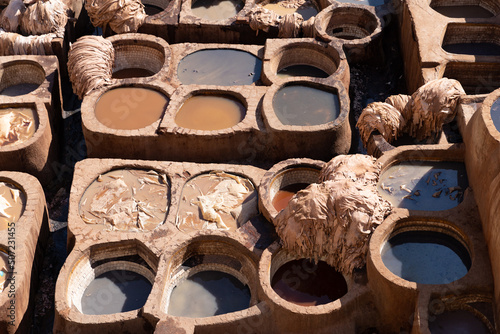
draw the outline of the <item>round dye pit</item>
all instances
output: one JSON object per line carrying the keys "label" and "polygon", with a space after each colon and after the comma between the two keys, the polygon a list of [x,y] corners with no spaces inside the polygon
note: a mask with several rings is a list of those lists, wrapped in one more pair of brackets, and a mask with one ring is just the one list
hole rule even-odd
{"label": "round dye pit", "polygon": [[328,78],[329,74],[322,70],[314,66],[308,65],[292,65],[284,68],[278,71],[277,75],[281,78],[285,78],[301,76],[306,76],[320,78]]}
{"label": "round dye pit", "polygon": [[483,1],[469,0],[461,1],[457,3],[446,0],[432,0],[430,3],[430,7],[437,12],[449,18],[489,18],[495,16],[499,11],[499,6],[497,2],[493,0],[481,0]]}
{"label": "round dye pit", "polygon": [[464,191],[468,187],[468,183],[465,165],[461,162],[443,162],[407,161],[392,166],[383,171],[379,180],[378,186],[378,190],[382,197],[389,201],[395,207],[417,210],[437,211],[449,209],[455,207],[462,201]]}
{"label": "round dye pit", "polygon": [[250,304],[251,295],[249,287],[245,285],[233,276],[227,273],[219,271],[200,271],[179,282],[171,292],[168,309],[168,314],[175,316],[198,318],[214,316],[239,311],[248,308]]}
{"label": "round dye pit", "polygon": [[273,276],[271,281],[271,285],[275,292],[282,298],[290,302],[303,306],[313,306],[326,304],[334,301],[340,298],[346,294],[348,290],[347,284],[343,276],[332,267],[322,260],[315,263],[306,259],[293,260],[282,265]]}
{"label": "round dye pit", "polygon": [[249,52],[232,49],[205,49],[189,54],[180,61],[177,71],[177,75],[182,84],[217,85],[221,86],[244,85],[250,85],[260,79],[262,65],[262,61],[257,57]]}
{"label": "round dye pit", "polygon": [[112,230],[127,231],[151,231],[163,223],[166,217],[170,200],[170,187],[166,175],[151,170],[127,169],[121,169],[108,172],[99,176],[85,191],[81,198],[79,210],[80,216],[85,223]]}
{"label": "round dye pit", "polygon": [[228,19],[233,17],[245,6],[245,2],[241,0],[193,0],[191,8],[192,13],[196,16],[203,19],[213,21],[220,21]]}
{"label": "round dye pit", "polygon": [[429,321],[428,325],[429,329],[432,334],[492,334],[483,321],[470,312],[463,310],[455,310],[453,311],[446,311],[433,317],[432,321]]}
{"label": "round dye pit", "polygon": [[109,128],[124,130],[130,130],[143,128],[157,121],[161,118],[168,103],[167,97],[161,93],[152,89],[137,87],[120,87],[106,91],[98,100],[95,107],[95,115],[98,121]]}
{"label": "round dye pit", "polygon": [[299,1],[295,3],[288,1],[273,1],[266,3],[260,3],[259,5],[266,9],[270,10],[280,16],[283,16],[291,14],[296,13],[301,15],[304,21],[306,21],[311,18],[315,16],[319,12],[314,3],[310,1],[306,0],[307,1]]}
{"label": "round dye pit", "polygon": [[284,125],[311,126],[326,124],[333,121],[339,116],[340,110],[339,96],[335,93],[303,85],[288,85],[278,90],[273,97],[273,108],[276,115],[280,122]]}
{"label": "round dye pit", "polygon": [[446,284],[457,280],[466,275],[471,266],[471,259],[468,251],[464,245],[456,239],[447,234],[433,231],[418,230],[402,232],[390,238],[384,245],[381,250],[381,255],[384,265],[394,274],[406,280],[422,284]]}
{"label": "round dye pit", "polygon": [[258,215],[257,199],[258,197],[257,192],[250,180],[236,175],[222,172],[211,172],[213,173],[199,175],[189,180],[184,186],[181,195],[181,200],[176,219],[177,227],[184,232],[206,229],[222,229],[235,230],[246,222],[251,218]]}
{"label": "round dye pit", "polygon": [[180,126],[189,129],[211,131],[226,129],[235,126],[243,120],[246,112],[246,108],[240,101],[233,97],[228,95],[197,95],[191,97],[186,100],[177,113],[175,117],[175,123]]}
{"label": "round dye pit", "polygon": [[496,129],[500,132],[500,99],[497,99],[492,105],[490,109],[490,112],[491,118]]}
{"label": "round dye pit", "polygon": [[147,69],[137,68],[126,68],[116,71],[114,71],[111,78],[118,79],[136,78],[141,77],[148,77],[154,75],[155,73]]}
{"label": "round dye pit", "polygon": [[0,110],[0,147],[16,143],[22,143],[32,138],[38,126],[38,121],[36,111],[32,108],[5,108]]}
{"label": "round dye pit", "polygon": [[98,315],[119,313],[139,309],[144,305],[150,293],[152,286],[151,282],[141,275],[132,271],[122,270],[114,270],[103,273],[94,279],[85,290],[81,300],[82,313],[89,315]]}
{"label": "round dye pit", "polygon": [[336,38],[347,40],[351,40],[362,39],[371,35],[377,28],[380,24],[376,16],[370,11],[364,8],[347,6],[339,7],[330,6],[329,8],[322,12],[321,17],[318,16],[315,26],[320,35],[324,37],[329,36],[329,39]]}
{"label": "round dye pit", "polygon": [[282,210],[287,206],[289,201],[297,192],[306,188],[310,184],[304,183],[296,183],[294,184],[290,184],[278,190],[272,201],[273,206],[278,212]]}
{"label": "round dye pit", "polygon": [[37,89],[45,80],[45,72],[42,66],[35,62],[27,60],[17,60],[4,64],[0,70],[1,74],[0,79],[0,95],[7,96],[19,96],[31,93]]}
{"label": "round dye pit", "polygon": [[0,230],[5,230],[9,227],[9,223],[16,223],[19,219],[24,211],[26,203],[26,196],[23,191],[22,191],[14,185],[9,183],[0,181]]}

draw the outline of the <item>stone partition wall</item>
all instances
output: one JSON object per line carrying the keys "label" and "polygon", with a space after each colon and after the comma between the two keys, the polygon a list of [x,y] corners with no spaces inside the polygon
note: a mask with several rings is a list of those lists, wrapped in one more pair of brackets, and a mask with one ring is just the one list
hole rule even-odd
{"label": "stone partition wall", "polygon": [[45,196],[42,187],[36,178],[26,173],[1,171],[0,176],[0,182],[6,182],[18,188],[26,197],[26,203],[23,211],[19,219],[7,229],[0,231],[0,249],[9,254],[9,268],[5,268],[14,273],[6,275],[10,278],[0,295],[0,307],[1,311],[0,324],[0,332],[5,333],[22,333],[29,332],[32,322],[34,297],[38,287],[38,277],[43,259],[43,254],[49,234],[48,219],[48,214],[45,201]]}
{"label": "stone partition wall", "polygon": [[[496,1],[463,1],[441,0],[437,1],[417,0],[409,0],[401,3],[397,9],[400,26],[401,45],[404,59],[407,86],[410,93],[414,92],[418,87],[431,80],[444,77],[460,80],[467,94],[472,95],[488,94],[500,86],[500,59],[497,53],[493,53],[478,55],[453,53],[445,51],[442,47],[454,43],[491,43],[499,46],[497,33],[500,16],[500,9]],[[490,15],[477,15],[480,17],[455,17],[442,15],[438,10],[444,9],[448,6],[477,6]]]}
{"label": "stone partition wall", "polygon": [[[349,69],[341,45],[336,42],[327,44],[308,39],[295,39],[293,44],[277,39],[268,41],[265,47],[254,45],[184,43],[168,46],[152,36],[141,34],[126,34],[109,37],[117,48],[116,70],[128,67],[122,63],[134,65],[128,59],[146,58],[155,49],[151,67],[157,69],[164,58],[163,66],[154,76],[124,79],[114,79],[111,85],[94,90],[84,97],[82,105],[82,125],[89,157],[211,162],[256,161],[275,161],[295,157],[307,157],[326,160],[337,154],[347,154],[351,145],[351,130],[349,122]],[[246,52],[263,61],[265,74],[251,84],[230,86],[206,85],[183,85],[177,74],[180,63],[185,57],[204,50],[222,50],[229,49]],[[153,89],[165,95],[168,100],[168,105],[158,121],[139,129],[131,130],[113,129],[102,124],[96,117],[94,112],[96,104],[104,93],[118,87],[140,87]],[[321,125],[307,126],[283,125],[275,115],[272,104],[275,91],[292,84],[303,85],[337,94],[340,104],[339,116],[334,120]],[[187,99],[195,95],[229,95],[236,99],[246,108],[243,120],[230,128],[209,131],[183,128],[175,123],[176,114]],[[309,65],[325,70],[330,75],[326,78],[296,77],[278,80],[276,73],[282,66]],[[119,105],[130,110],[137,108],[140,101],[128,101]],[[299,60],[309,53],[317,55],[307,61]],[[319,52],[320,48],[325,48],[329,51],[325,55]],[[121,56],[120,52],[133,53],[133,56]],[[291,62],[283,62],[283,53]],[[165,54],[163,59],[159,54]]]}

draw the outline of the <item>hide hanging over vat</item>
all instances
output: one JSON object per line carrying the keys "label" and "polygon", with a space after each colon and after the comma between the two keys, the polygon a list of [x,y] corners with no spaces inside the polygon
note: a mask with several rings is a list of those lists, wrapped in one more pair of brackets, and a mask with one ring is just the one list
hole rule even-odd
{"label": "hide hanging over vat", "polygon": [[[380,170],[380,166],[376,164],[373,158],[360,155],[338,156],[328,163],[321,173],[321,179],[326,181],[319,184],[312,184],[305,189],[298,192],[290,201],[287,207],[280,212],[275,220],[276,230],[282,240],[284,248],[289,252],[300,257],[310,258],[316,261],[322,259],[345,275],[350,275],[355,268],[362,268],[365,264],[369,241],[371,234],[390,212],[392,206],[377,193],[376,184]],[[348,173],[349,169],[355,172]]]}
{"label": "hide hanging over vat", "polygon": [[391,143],[403,133],[406,133],[420,141],[434,136],[441,131],[443,125],[452,121],[455,116],[459,98],[466,94],[459,81],[452,79],[442,78],[428,82],[422,86],[411,96],[401,94],[388,97],[385,102],[373,102],[363,109],[356,125],[359,130],[364,146],[367,147],[370,136],[375,131],[381,134],[387,142]]}
{"label": "hide hanging over vat", "polygon": [[93,25],[105,29],[108,25],[115,33],[131,33],[136,32],[143,23],[147,16],[144,9],[144,6],[140,0],[94,0],[90,1],[85,1],[85,7]]}
{"label": "hide hanging over vat", "polygon": [[115,55],[113,46],[111,42],[99,36],[84,36],[72,45],[68,55],[68,66],[69,76],[75,93],[81,99],[92,90],[111,84],[112,71]]}

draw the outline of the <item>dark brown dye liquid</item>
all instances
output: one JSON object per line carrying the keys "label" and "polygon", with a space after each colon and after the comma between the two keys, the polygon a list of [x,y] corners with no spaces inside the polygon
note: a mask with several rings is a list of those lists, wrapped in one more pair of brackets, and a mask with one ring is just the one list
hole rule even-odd
{"label": "dark brown dye liquid", "polygon": [[149,70],[140,68],[125,68],[112,73],[112,77],[115,79],[123,79],[141,77],[148,77],[154,75],[155,73]]}
{"label": "dark brown dye liquid", "polygon": [[308,65],[291,65],[280,70],[277,72],[278,77],[284,78],[300,76],[305,76],[321,78],[327,78],[329,75],[324,71],[314,66]]}
{"label": "dark brown dye liquid", "polygon": [[442,49],[450,53],[460,54],[479,55],[500,55],[500,45],[493,43],[457,43],[453,44],[442,45]]}
{"label": "dark brown dye liquid", "polygon": [[218,21],[224,20],[235,16],[244,6],[244,2],[240,0],[194,0],[191,9],[192,13],[196,16],[207,20]]}
{"label": "dark brown dye liquid", "polygon": [[240,85],[250,85],[260,79],[262,65],[262,61],[257,57],[249,52],[232,49],[205,49],[190,54],[182,59],[178,66],[177,73],[179,80],[184,84],[215,85],[225,86]]}
{"label": "dark brown dye liquid", "polygon": [[141,308],[145,303],[151,291],[152,285],[145,277],[134,272],[123,270],[114,270],[105,273],[95,278],[86,289],[81,300],[83,314],[94,315],[111,314],[130,311]]}
{"label": "dark brown dye liquid", "polygon": [[274,112],[281,123],[285,125],[311,126],[325,124],[334,121],[338,116],[340,112],[340,102],[337,94],[319,89],[311,87],[299,85],[290,85],[278,90],[275,95],[273,101]]}
{"label": "dark brown dye liquid", "polygon": [[245,107],[237,100],[228,96],[220,96],[200,95],[189,98],[182,106],[175,117],[175,121],[179,126],[190,129],[201,130],[217,130],[229,128],[237,124],[242,121],[245,115]]}
{"label": "dark brown dye liquid", "polygon": [[127,130],[138,129],[145,127],[160,119],[168,103],[168,99],[163,94],[151,89],[136,87],[120,87],[108,91],[101,96],[96,104],[95,111],[95,116],[101,123],[110,128]]}
{"label": "dark brown dye liquid", "polygon": [[470,256],[466,248],[457,240],[447,234],[430,231],[411,231],[400,233],[390,239],[384,246],[381,252],[382,259],[385,266],[394,274],[406,280],[423,284],[447,284],[461,278],[466,275],[471,265],[471,261]]}
{"label": "dark brown dye liquid", "polygon": [[33,84],[23,83],[25,84],[21,84],[10,86],[4,89],[0,92],[0,95],[9,96],[18,96],[28,94],[36,90],[40,85],[38,84]]}
{"label": "dark brown dye liquid", "polygon": [[[487,326],[478,318],[470,312],[463,310],[457,310],[455,311],[445,311],[444,313],[437,315],[433,321],[428,321],[429,329],[432,334],[491,334]],[[432,319],[431,314],[430,317]]]}
{"label": "dark brown dye liquid", "polygon": [[288,204],[291,198],[299,191],[306,188],[310,184],[304,183],[294,183],[296,184],[291,184],[284,187],[279,190],[275,195],[272,201],[273,206],[278,212],[284,209]]}
{"label": "dark brown dye liquid", "polygon": [[477,5],[460,5],[456,6],[446,6],[434,7],[433,9],[439,13],[447,17],[454,18],[489,18],[494,16],[493,13],[482,7]]}
{"label": "dark brown dye liquid", "polygon": [[493,122],[498,132],[499,131],[500,133],[500,99],[497,99],[492,105],[490,109],[490,114]]}
{"label": "dark brown dye liquid", "polygon": [[144,9],[146,14],[150,16],[153,15],[155,15],[163,11],[164,9],[160,7],[149,4],[144,4]]}
{"label": "dark brown dye liquid", "polygon": [[324,261],[320,261],[316,264],[309,260],[305,259],[289,261],[280,267],[272,278],[271,286],[279,296],[288,301],[303,306],[312,306],[326,304],[336,300],[340,298],[346,294],[348,290],[347,284],[342,274],[338,272]]}
{"label": "dark brown dye liquid", "polygon": [[251,294],[249,288],[234,277],[224,272],[216,271],[201,271],[180,282],[172,291],[168,308],[168,314],[175,316],[179,316],[195,318],[209,317],[239,311],[249,307]]}

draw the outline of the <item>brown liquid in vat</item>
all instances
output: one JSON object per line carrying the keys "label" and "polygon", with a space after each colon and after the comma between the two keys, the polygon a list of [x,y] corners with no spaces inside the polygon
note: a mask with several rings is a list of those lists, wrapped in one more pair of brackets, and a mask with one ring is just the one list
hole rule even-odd
{"label": "brown liquid in vat", "polygon": [[125,68],[112,73],[112,77],[115,79],[123,79],[141,77],[148,77],[154,75],[155,73],[147,69],[139,68]]}
{"label": "brown liquid in vat", "polygon": [[25,142],[26,141],[33,137],[37,127],[37,120],[35,112],[32,108],[8,108],[4,109],[0,109],[0,146],[4,146],[9,144]]}
{"label": "brown liquid in vat", "polygon": [[98,100],[95,107],[95,116],[101,123],[110,128],[126,130],[139,129],[150,125],[160,119],[167,105],[168,101],[166,96],[154,90],[145,88],[135,87],[120,87],[105,92]]}
{"label": "brown liquid in vat", "polygon": [[247,179],[234,175],[221,172],[212,172],[212,173],[200,175],[188,181],[184,186],[182,193],[176,220],[177,227],[185,232],[206,229],[224,229],[235,230],[254,216],[258,215],[257,200],[257,193],[252,183]]}
{"label": "brown liquid in vat", "polygon": [[80,201],[80,216],[85,223],[99,225],[111,230],[131,231],[151,231],[161,224],[165,219],[169,203],[170,192],[168,182],[165,175],[152,171],[129,169],[113,170],[100,176],[85,191]]}
{"label": "brown liquid in vat", "polygon": [[221,96],[199,95],[190,98],[182,105],[175,118],[175,123],[184,128],[199,130],[217,130],[229,128],[237,124],[242,121],[245,115],[245,107],[237,100],[228,96]]}
{"label": "brown liquid in vat", "polygon": [[272,201],[273,206],[278,212],[284,209],[288,204],[291,198],[299,191],[306,188],[310,184],[304,183],[294,183],[296,184],[291,184],[284,187],[279,190],[274,197]]}
{"label": "brown liquid in vat", "polygon": [[21,216],[24,210],[26,201],[26,197],[24,193],[19,189],[15,186],[9,183],[5,182],[0,182],[0,230],[5,230],[9,227],[8,224],[17,222]]}

